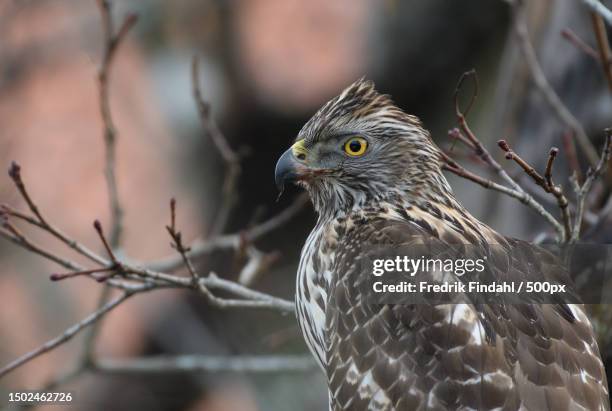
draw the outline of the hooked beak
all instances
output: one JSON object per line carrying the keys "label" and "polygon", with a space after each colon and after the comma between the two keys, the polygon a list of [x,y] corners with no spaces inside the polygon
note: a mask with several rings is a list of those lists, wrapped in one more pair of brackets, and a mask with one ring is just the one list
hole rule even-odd
{"label": "hooked beak", "polygon": [[286,183],[292,183],[300,178],[303,173],[299,172],[305,168],[301,162],[306,158],[307,152],[303,140],[298,140],[293,146],[283,153],[277,162],[275,170],[275,182],[279,191],[282,192]]}

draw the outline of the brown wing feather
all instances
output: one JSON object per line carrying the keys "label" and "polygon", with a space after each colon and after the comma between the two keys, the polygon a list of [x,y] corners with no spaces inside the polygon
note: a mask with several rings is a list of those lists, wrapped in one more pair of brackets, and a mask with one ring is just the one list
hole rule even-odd
{"label": "brown wing feather", "polygon": [[[329,381],[332,410],[497,409],[562,410],[582,409],[593,410],[609,410],[606,376],[590,322],[579,305],[567,306],[560,304],[475,304],[471,301],[455,305],[396,305],[368,303],[355,283],[364,278],[364,266],[358,262],[372,245],[442,245],[441,240],[424,226],[415,223],[379,219],[348,228],[338,243],[334,271],[326,312],[326,370]],[[508,240],[509,245],[523,249],[519,260],[503,273],[509,278],[539,277],[561,280],[563,269],[548,253],[529,244]]]}

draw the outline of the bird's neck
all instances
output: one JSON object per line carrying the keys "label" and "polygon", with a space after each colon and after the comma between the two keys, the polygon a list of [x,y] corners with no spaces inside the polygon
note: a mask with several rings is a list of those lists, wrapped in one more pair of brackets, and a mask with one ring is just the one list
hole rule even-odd
{"label": "bird's neck", "polygon": [[309,187],[309,191],[314,207],[318,214],[320,222],[330,221],[341,218],[353,213],[378,207],[384,204],[401,205],[416,205],[432,203],[459,210],[464,210],[463,206],[457,201],[447,180],[441,172],[431,172],[426,175],[406,176],[391,188],[384,183],[377,186],[374,182],[366,190],[337,185]]}

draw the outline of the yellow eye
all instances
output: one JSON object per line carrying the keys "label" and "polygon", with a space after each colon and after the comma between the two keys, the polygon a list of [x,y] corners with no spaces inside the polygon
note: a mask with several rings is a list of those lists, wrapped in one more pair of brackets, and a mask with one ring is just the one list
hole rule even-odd
{"label": "yellow eye", "polygon": [[350,156],[356,157],[360,156],[364,154],[366,150],[368,145],[367,140],[361,137],[353,137],[347,141],[344,145],[344,151]]}

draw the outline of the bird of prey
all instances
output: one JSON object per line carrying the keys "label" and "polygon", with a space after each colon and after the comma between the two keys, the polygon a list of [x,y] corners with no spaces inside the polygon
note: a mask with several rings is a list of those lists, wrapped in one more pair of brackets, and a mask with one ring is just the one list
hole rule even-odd
{"label": "bird of prey", "polygon": [[454,244],[469,244],[484,250],[491,244],[520,250],[520,258],[504,269],[489,261],[492,274],[510,278],[563,279],[567,273],[556,257],[534,245],[503,236],[472,216],[456,199],[442,171],[441,153],[417,118],[400,110],[387,95],[377,93],[372,82],[361,78],[323,106],[301,129],[294,144],[279,158],[274,175],[279,188],[290,182],[306,188],[319,218],[303,247],[297,275],[296,305],[299,324],[308,347],[327,376],[330,410],[609,410],[606,375],[592,327],[582,305],[562,302],[510,304],[464,300],[458,304],[395,304],[370,302],[355,284],[368,274],[360,259],[376,246],[444,246]]}

